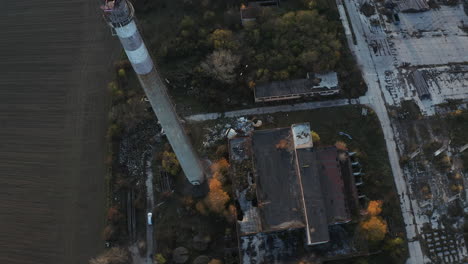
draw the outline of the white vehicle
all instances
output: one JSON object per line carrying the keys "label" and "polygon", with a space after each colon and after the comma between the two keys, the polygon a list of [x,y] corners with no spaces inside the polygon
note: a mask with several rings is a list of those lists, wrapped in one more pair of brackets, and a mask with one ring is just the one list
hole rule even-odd
{"label": "white vehicle", "polygon": [[151,212],[147,214],[147,221],[148,225],[152,225],[152,213]]}

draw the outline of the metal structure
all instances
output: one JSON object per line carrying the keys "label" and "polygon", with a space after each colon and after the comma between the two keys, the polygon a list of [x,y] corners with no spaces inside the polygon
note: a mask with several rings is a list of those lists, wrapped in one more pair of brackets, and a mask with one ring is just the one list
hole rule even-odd
{"label": "metal structure", "polygon": [[164,130],[186,176],[192,185],[198,185],[204,181],[205,173],[201,162],[193,148],[181,124],[174,108],[172,104],[165,85],[158,73],[139,32],[135,22],[134,9],[131,3],[126,0],[106,0],[101,8],[104,12],[104,17],[119,38],[127,56],[138,76],[140,82],[155,113],[161,125]]}

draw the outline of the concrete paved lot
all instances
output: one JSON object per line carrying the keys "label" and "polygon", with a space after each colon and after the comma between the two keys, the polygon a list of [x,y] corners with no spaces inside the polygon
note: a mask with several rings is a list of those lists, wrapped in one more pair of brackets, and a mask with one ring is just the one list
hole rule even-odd
{"label": "concrete paved lot", "polygon": [[0,16],[1,33],[0,44],[0,263],[19,264],[40,264],[87,263],[88,259],[104,247],[100,236],[104,221],[104,139],[107,112],[106,85],[111,76],[110,65],[120,50],[116,40],[111,40],[110,32],[100,17],[97,1],[74,0],[68,1],[51,0],[35,1],[20,0],[16,1],[1,1]]}

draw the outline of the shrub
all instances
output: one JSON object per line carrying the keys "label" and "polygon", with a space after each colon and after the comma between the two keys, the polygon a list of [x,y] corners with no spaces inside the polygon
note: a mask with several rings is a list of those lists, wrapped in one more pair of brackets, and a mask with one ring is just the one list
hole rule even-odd
{"label": "shrub", "polygon": [[314,144],[317,143],[317,145],[320,141],[320,138],[319,134],[314,131],[311,131],[312,140]]}
{"label": "shrub", "polygon": [[347,145],[345,142],[341,141],[337,141],[335,144],[335,147],[340,150],[346,151],[348,150]]}
{"label": "shrub", "polygon": [[125,69],[122,68],[118,70],[118,74],[119,78],[126,79],[126,73]]}
{"label": "shrub", "polygon": [[155,255],[154,258],[155,262],[158,264],[165,264],[167,261],[162,254],[159,253]]}

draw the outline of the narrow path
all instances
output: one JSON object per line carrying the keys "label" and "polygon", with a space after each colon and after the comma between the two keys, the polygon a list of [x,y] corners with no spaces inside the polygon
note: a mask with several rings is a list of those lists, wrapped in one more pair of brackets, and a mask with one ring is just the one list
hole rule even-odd
{"label": "narrow path", "polygon": [[[146,174],[147,178],[145,183],[147,190],[147,212],[153,212],[154,203],[153,176],[152,164],[153,158],[153,154],[150,154],[146,163]],[[152,257],[155,244],[153,240],[153,227],[155,223],[151,225],[146,224],[146,235],[147,253],[146,264],[153,264]],[[154,215],[153,220],[157,218]]]}
{"label": "narrow path", "polygon": [[249,115],[253,115],[270,114],[280,112],[287,112],[316,109],[331,107],[335,107],[349,105],[360,104],[359,99],[339,99],[335,100],[311,102],[288,105],[284,105],[261,107],[238,110],[221,113],[214,113],[198,114],[185,117],[188,122],[199,122],[204,121],[213,120],[224,117],[230,118],[244,116]]}
{"label": "narrow path", "polygon": [[137,243],[135,243],[129,247],[131,253],[132,259],[134,264],[153,264],[153,258],[155,244],[154,237],[154,221],[156,218],[153,214],[153,220],[152,225],[148,225],[147,220],[147,213],[152,212],[154,207],[153,173],[152,167],[153,155],[151,150],[150,153],[146,152],[143,154],[147,159],[145,163],[146,167],[145,173],[147,177],[145,183],[147,191],[147,207],[146,212],[144,216],[146,225],[145,224],[146,234],[146,256],[141,255],[138,249]]}

